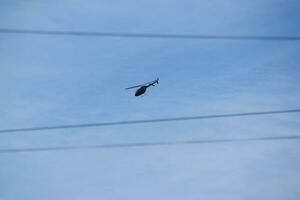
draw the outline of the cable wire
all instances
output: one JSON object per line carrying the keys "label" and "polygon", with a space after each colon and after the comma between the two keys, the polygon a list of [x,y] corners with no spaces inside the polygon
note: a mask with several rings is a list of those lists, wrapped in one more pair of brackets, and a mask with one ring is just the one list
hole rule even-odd
{"label": "cable wire", "polygon": [[174,34],[152,33],[136,33],[114,32],[94,32],[72,31],[49,30],[29,29],[10,29],[0,28],[0,34],[13,34],[40,35],[63,36],[69,36],[92,37],[105,37],[128,38],[142,38],[165,39],[181,39],[204,40],[255,40],[286,41],[300,41],[300,36],[272,36],[268,35],[264,36],[246,35],[210,35],[188,34]]}
{"label": "cable wire", "polygon": [[61,125],[55,126],[33,127],[27,128],[5,129],[0,130],[0,133],[24,132],[35,131],[55,130],[60,129],[81,128],[94,127],[109,126],[126,125],[137,124],[154,123],[171,122],[178,121],[199,120],[207,119],[222,118],[243,117],[249,116],[268,115],[280,114],[295,113],[299,113],[300,109],[294,109],[292,110],[284,110],[268,111],[256,112],[240,113],[228,114],[212,115],[190,116],[185,117],[167,118],[153,119],[143,120],[121,121],[113,122],[93,123],[83,124]]}
{"label": "cable wire", "polygon": [[76,146],[54,147],[50,147],[30,148],[26,148],[4,149],[0,149],[0,154],[9,153],[33,152],[59,151],[79,150],[98,149],[103,149],[122,148],[145,147],[165,146],[186,145],[206,144],[219,143],[231,143],[244,142],[267,141],[292,140],[298,140],[300,139],[300,135],[292,135],[290,136],[284,136],[262,137],[251,138],[237,139],[223,139],[201,140],[182,141],[164,142],[149,142],[133,143],[117,144],[95,145],[80,145]]}

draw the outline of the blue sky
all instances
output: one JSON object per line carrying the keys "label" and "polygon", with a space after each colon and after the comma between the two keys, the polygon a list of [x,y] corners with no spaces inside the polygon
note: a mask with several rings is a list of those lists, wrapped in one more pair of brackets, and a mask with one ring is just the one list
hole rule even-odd
{"label": "blue sky", "polygon": [[[240,41],[140,39],[55,36],[9,35],[1,34],[0,39],[0,98],[1,129],[53,125],[156,118],[299,108],[300,94],[299,41]],[[0,155],[0,200],[22,199],[160,199],[299,199],[300,170],[299,141],[277,141],[224,144],[187,145],[167,147],[151,147],[143,148],[4,154]],[[0,0],[0,28],[7,28],[114,32],[187,34],[300,36],[300,2],[295,0],[213,1],[101,1],[66,0],[62,1],[16,1]],[[175,141],[198,139],[216,139],[295,135],[300,130],[299,114],[195,121],[171,123],[123,126],[6,134],[0,135],[0,148],[43,147],[88,144],[108,144],[134,142]],[[132,91],[125,91],[125,87],[152,80],[159,76],[162,84],[152,89],[144,98],[135,98]]]}

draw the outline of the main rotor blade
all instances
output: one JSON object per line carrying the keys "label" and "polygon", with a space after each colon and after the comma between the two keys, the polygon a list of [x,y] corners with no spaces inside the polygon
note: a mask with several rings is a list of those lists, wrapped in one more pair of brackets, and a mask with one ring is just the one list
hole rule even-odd
{"label": "main rotor blade", "polygon": [[152,81],[142,84],[134,86],[127,88],[124,89],[128,90],[126,89],[131,89],[143,86],[156,83],[158,84],[159,79],[155,79],[157,80]]}
{"label": "main rotor blade", "polygon": [[145,85],[136,85],[138,86],[134,86],[127,88],[125,88],[126,90],[135,88],[140,87]]}
{"label": "main rotor blade", "polygon": [[150,82],[143,84],[146,85],[151,84],[158,83],[159,79],[155,79],[157,80],[151,81]]}

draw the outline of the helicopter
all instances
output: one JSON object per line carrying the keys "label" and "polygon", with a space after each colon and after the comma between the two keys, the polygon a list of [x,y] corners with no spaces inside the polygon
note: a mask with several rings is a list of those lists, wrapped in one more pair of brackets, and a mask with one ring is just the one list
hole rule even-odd
{"label": "helicopter", "polygon": [[154,88],[155,84],[159,84],[159,78],[156,79],[156,80],[143,84],[138,85],[127,88],[126,89],[126,90],[130,89],[137,88],[139,87],[140,88],[136,90],[135,94],[136,98],[138,96],[140,96],[145,93],[148,87],[153,86]]}

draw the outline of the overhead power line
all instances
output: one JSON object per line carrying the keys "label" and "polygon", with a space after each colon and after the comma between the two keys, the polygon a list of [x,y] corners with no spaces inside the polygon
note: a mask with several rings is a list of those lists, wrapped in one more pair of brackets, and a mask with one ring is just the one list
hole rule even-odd
{"label": "overhead power line", "polygon": [[142,38],[165,39],[181,39],[204,40],[260,40],[283,41],[300,41],[300,36],[274,36],[266,35],[262,36],[256,35],[211,35],[189,34],[175,34],[153,33],[137,33],[115,32],[95,32],[73,31],[50,30],[28,29],[10,29],[0,28],[0,34],[15,34],[40,35],[63,36],[69,36],[92,37],[105,37],[128,38]]}
{"label": "overhead power line", "polygon": [[243,117],[250,116],[269,115],[280,114],[295,113],[299,113],[300,109],[295,109],[291,110],[285,110],[267,111],[257,112],[239,113],[229,114],[211,115],[189,116],[185,117],[165,118],[156,119],[124,121],[110,122],[96,123],[78,124],[64,125],[52,126],[36,127],[24,128],[8,129],[4,129],[0,130],[0,133],[24,132],[32,131],[36,131],[53,130],[60,129],[81,128],[93,127],[108,126],[126,125],[137,124],[154,123],[171,122],[178,121],[199,120],[207,119],[222,118]]}
{"label": "overhead power line", "polygon": [[231,143],[244,142],[267,141],[292,140],[296,140],[300,139],[300,135],[293,135],[289,136],[284,136],[262,137],[251,138],[237,139],[223,139],[201,140],[182,141],[166,142],[150,142],[132,143],[118,144],[96,145],[85,145],[58,147],[50,147],[30,148],[26,148],[4,149],[0,149],[0,153],[14,153],[29,152],[58,151],[77,150],[100,149],[122,148],[143,147],[165,146],[178,145],[192,145],[201,144],[224,143]]}

